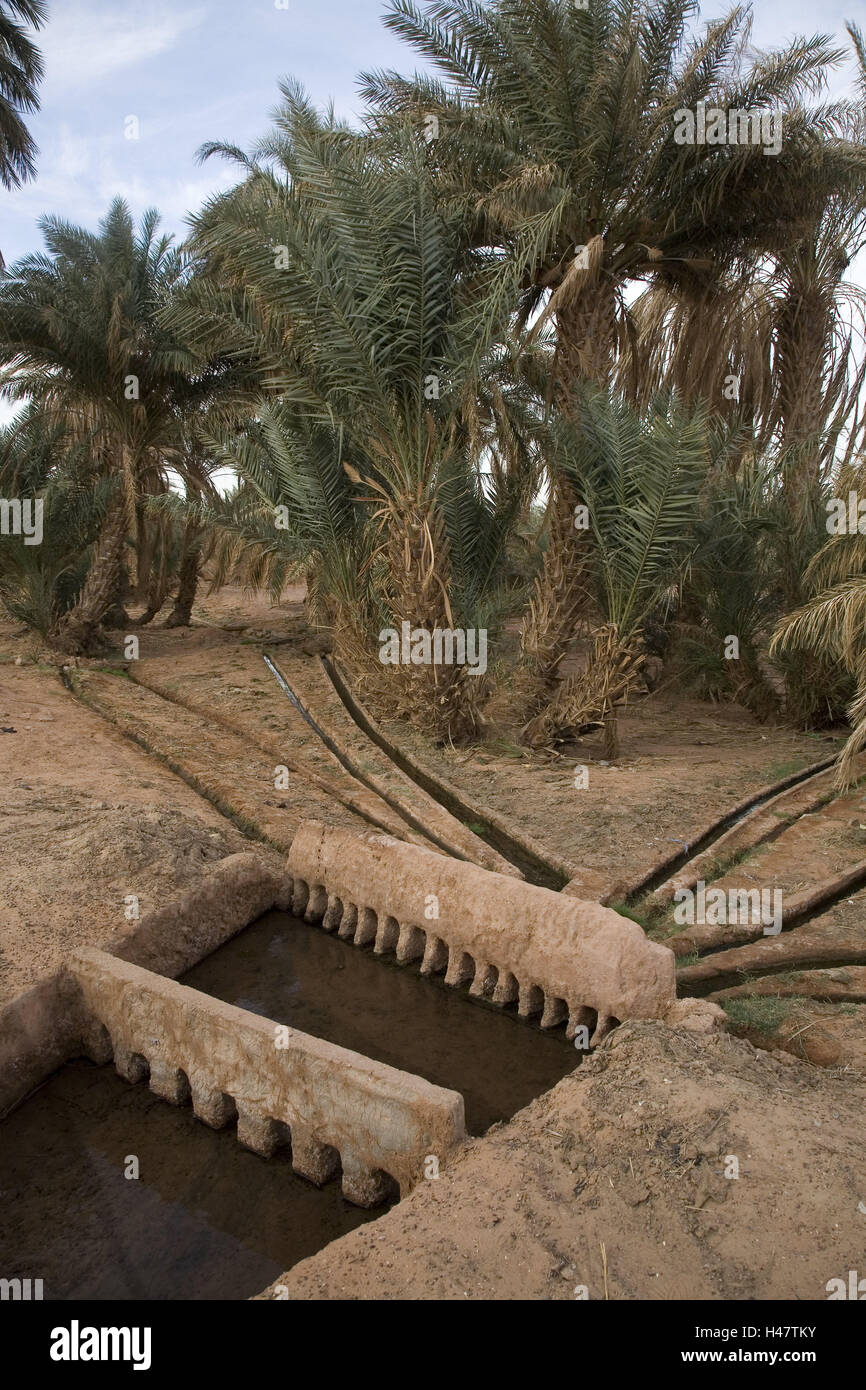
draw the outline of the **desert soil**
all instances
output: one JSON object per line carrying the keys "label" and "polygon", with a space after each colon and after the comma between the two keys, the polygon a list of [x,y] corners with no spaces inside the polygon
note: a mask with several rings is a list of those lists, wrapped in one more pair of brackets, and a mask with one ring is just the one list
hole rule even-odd
{"label": "desert soil", "polygon": [[[509,1122],[469,1145],[452,1166],[380,1220],[328,1248],[284,1277],[291,1297],[570,1298],[584,1285],[592,1298],[822,1298],[827,1280],[856,1266],[863,1249],[862,1120],[866,1065],[866,1009],[856,996],[863,982],[827,977],[866,964],[866,894],[854,893],[795,931],[682,963],[681,989],[720,999],[742,1036],[703,1036],[646,1024],[623,1026],[587,1063]],[[301,590],[288,591],[279,607],[229,587],[200,601],[189,630],[139,629],[140,661],[124,663],[118,632],[116,656],[75,664],[61,684],[60,658],[9,624],[0,624],[0,780],[0,1000],[8,999],[54,968],[78,944],[99,944],[120,927],[130,894],[146,911],[193,886],[215,860],[244,848],[270,859],[284,853],[300,821],[312,816],[337,824],[411,832],[393,809],[395,800],[423,814],[426,802],[335,708],[318,658],[325,644],[306,624]],[[491,727],[487,741],[471,751],[438,748],[401,726],[385,730],[397,743],[552,852],[577,865],[587,897],[641,873],[747,794],[833,753],[844,734],[811,735],[757,723],[743,710],[686,700],[669,686],[632,704],[621,719],[622,758],[609,767],[595,738],[582,739],[564,754],[526,754],[507,724]],[[866,858],[866,803],[856,795],[797,823],[728,873],[797,891]],[[271,651],[303,698],[329,718],[374,789],[359,788],[281,693],[261,660]],[[723,1178],[725,1154],[739,1157],[740,1179]],[[276,763],[290,767],[288,786],[274,790]],[[589,787],[575,787],[575,768],[589,767]]]}
{"label": "desert soil", "polygon": [[703,1037],[651,1023],[624,1024],[579,1069],[503,1125],[470,1144],[437,1181],[427,1181],[380,1220],[337,1241],[284,1275],[264,1296],[292,1299],[561,1300],[584,1299],[823,1299],[827,1281],[861,1265],[866,1221],[863,1211],[862,1120],[866,1083],[796,1062],[787,1052],[771,1055],[725,1034]]}

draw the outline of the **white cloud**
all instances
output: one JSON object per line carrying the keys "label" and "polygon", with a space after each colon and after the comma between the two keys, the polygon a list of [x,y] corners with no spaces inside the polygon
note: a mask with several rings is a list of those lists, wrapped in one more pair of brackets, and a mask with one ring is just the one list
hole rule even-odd
{"label": "white cloud", "polygon": [[172,49],[184,33],[200,24],[205,14],[204,8],[173,12],[167,6],[153,6],[148,15],[120,13],[114,8],[87,12],[82,4],[76,3],[52,12],[51,21],[41,33],[40,42],[46,65],[45,94],[52,96],[61,89],[85,87],[110,75],[165,53]]}
{"label": "white cloud", "polygon": [[87,173],[91,165],[91,150],[93,142],[85,137],[73,134],[67,123],[61,123],[59,131],[58,149],[55,158],[65,177],[70,180],[77,180]]}

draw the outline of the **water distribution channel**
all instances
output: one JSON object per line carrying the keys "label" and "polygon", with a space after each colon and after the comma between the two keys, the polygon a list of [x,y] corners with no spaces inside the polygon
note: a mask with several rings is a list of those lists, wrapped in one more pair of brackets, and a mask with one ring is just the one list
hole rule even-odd
{"label": "water distribution channel", "polygon": [[393,956],[374,956],[371,946],[362,948],[275,910],[241,933],[183,976],[181,982],[212,996],[463,1093],[467,1128],[471,1134],[482,1135],[493,1123],[506,1119],[577,1066],[579,1056],[565,1038],[564,1026],[543,1033],[535,1022],[517,1018],[516,1007],[505,1009],[468,997],[468,986],[450,987],[441,976],[421,977],[418,963],[398,966]]}
{"label": "water distribution channel", "polygon": [[[107,1068],[78,1059],[61,1069],[0,1124],[0,1277],[42,1279],[45,1299],[226,1299],[250,1297],[291,1266],[385,1210],[363,1211],[344,1201],[338,1181],[318,1189],[293,1173],[287,1151],[268,1161],[240,1147],[232,1128],[217,1133],[196,1120],[191,1109],[171,1106],[142,1086],[131,1086]],[[400,966],[280,912],[270,912],[184,975],[181,983],[463,1093],[469,1132],[477,1135],[511,1115],[574,1068],[579,1059],[560,1028],[547,1034],[514,1013],[465,996],[467,991],[419,975],[418,965]]]}

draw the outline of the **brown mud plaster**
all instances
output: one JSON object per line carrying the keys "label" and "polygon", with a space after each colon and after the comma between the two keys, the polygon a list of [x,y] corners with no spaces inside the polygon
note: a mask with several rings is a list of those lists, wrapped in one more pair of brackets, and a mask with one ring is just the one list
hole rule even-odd
{"label": "brown mud plaster", "polygon": [[675,1000],[675,960],[670,949],[648,940],[640,926],[607,908],[444,857],[384,836],[343,831],[312,821],[299,826],[289,854],[289,869],[294,881],[293,910],[332,929],[346,911],[368,941],[374,917],[383,935],[391,924],[401,951],[422,957],[422,972],[445,969],[448,984],[472,980],[475,993],[492,994],[494,1002],[508,1002],[518,992],[521,1013],[540,1013],[545,1026],[553,1026],[568,1012],[570,1035],[595,1014],[597,1041],[616,1019],[663,1017]]}
{"label": "brown mud plaster", "polygon": [[151,1090],[176,1104],[191,1096],[194,1111],[206,1123],[220,1127],[237,1111],[240,1142],[269,1157],[290,1131],[293,1167],[314,1182],[325,1182],[342,1162],[343,1195],[360,1206],[374,1205],[387,1195],[389,1176],[404,1194],[423,1177],[426,1157],[434,1154],[441,1164],[465,1136],[463,1096],[338,1046],[268,1020],[88,947],[74,955],[69,966],[79,986],[86,1023],[82,1045],[95,1062],[104,1064],[112,1055],[121,1074],[135,1081],[149,1068]]}

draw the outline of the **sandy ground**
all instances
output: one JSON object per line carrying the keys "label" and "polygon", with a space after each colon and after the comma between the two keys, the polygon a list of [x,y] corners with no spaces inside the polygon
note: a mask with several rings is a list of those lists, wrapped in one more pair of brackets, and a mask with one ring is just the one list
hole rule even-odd
{"label": "sandy ground", "polygon": [[767,1055],[739,1039],[674,1032],[655,1022],[623,1025],[579,1070],[481,1140],[471,1143],[437,1180],[424,1183],[382,1219],[341,1239],[284,1275],[268,1296],[294,1299],[554,1300],[825,1299],[827,1281],[862,1265],[866,1223],[862,1161],[862,1121],[866,1084],[797,1062],[787,1054]]}
{"label": "sandy ground", "polygon": [[97,944],[123,925],[127,895],[137,895],[141,914],[193,886],[214,860],[250,847],[248,841],[185,783],[129,743],[67,694],[51,672],[0,665],[0,726],[13,732],[0,733],[0,842],[3,850],[0,868],[0,999],[7,999],[58,966],[66,952],[81,944]]}
{"label": "sandy ground", "polygon": [[[771,1029],[743,1025],[762,1047],[790,1047],[771,1055],[738,1038],[676,1033],[653,1024],[625,1025],[585,1065],[506,1124],[468,1146],[451,1168],[380,1220],[329,1247],[284,1278],[290,1297],[569,1298],[584,1287],[591,1298],[823,1298],[826,1281],[861,1263],[866,1224],[862,1166],[866,1010],[856,1004],[801,1000]],[[80,704],[61,684],[49,652],[0,622],[0,999],[10,997],[58,964],[73,945],[101,942],[122,923],[126,896],[137,895],[142,913],[192,886],[214,860],[244,848],[276,856],[310,813],[340,824],[368,824],[345,800],[328,796],[304,769],[349,787],[274,685],[260,658],[270,649],[307,691],[321,690],[320,641],[305,625],[300,590],[277,607],[228,589],[199,603],[192,630],[141,629],[141,673],[202,707],[192,714],[123,678],[120,647],[109,661],[83,663],[73,676],[109,717]],[[473,751],[440,750],[402,728],[388,731],[482,804],[494,807],[556,853],[581,865],[589,889],[600,889],[635,874],[749,792],[832,753],[840,739],[759,725],[741,710],[686,701],[669,689],[632,705],[622,718],[623,757],[617,767],[604,766],[597,741],[588,739],[561,757],[525,754],[503,728]],[[794,889],[864,857],[860,799],[840,810],[807,819],[742,867]],[[853,946],[863,940],[866,902],[856,894],[805,929]],[[262,740],[271,740],[302,770],[277,794]],[[739,1157],[740,1179],[723,1177],[726,1154]],[[589,766],[589,787],[574,786],[575,766]],[[752,978],[748,962],[728,985]],[[238,725],[233,733],[218,722],[219,712]]]}
{"label": "sandy ground", "polygon": [[[435,748],[402,726],[387,725],[388,735],[466,790],[480,803],[510,817],[557,854],[578,864],[587,890],[606,890],[625,876],[635,877],[684,840],[690,843],[696,831],[759,788],[831,755],[841,740],[834,734],[807,734],[781,727],[759,725],[745,710],[729,705],[712,706],[661,691],[633,704],[620,716],[622,756],[617,766],[605,765],[599,737],[587,737],[558,757],[530,756],[515,743],[510,732],[493,732],[489,743],[470,753]],[[576,768],[588,770],[588,785],[576,787]]]}

